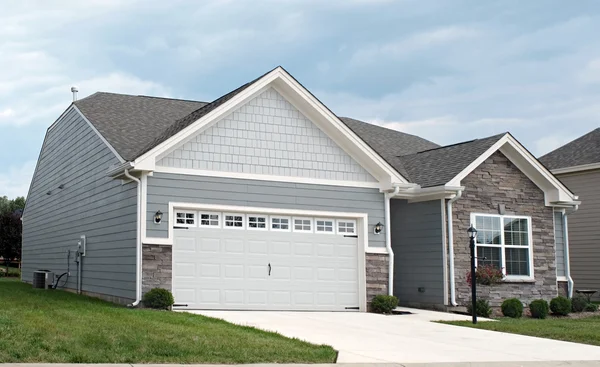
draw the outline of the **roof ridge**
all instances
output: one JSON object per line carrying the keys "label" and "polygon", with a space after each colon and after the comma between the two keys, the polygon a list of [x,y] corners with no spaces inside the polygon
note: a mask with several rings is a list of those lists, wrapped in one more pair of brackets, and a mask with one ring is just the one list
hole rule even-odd
{"label": "roof ridge", "polygon": [[161,99],[177,101],[192,102],[199,103],[203,103],[208,104],[212,102],[210,102],[195,100],[178,98],[164,97],[155,96],[143,95],[136,95],[136,97],[148,98],[157,99]]}
{"label": "roof ridge", "polygon": [[471,143],[477,141],[494,138],[497,137],[506,135],[509,132],[504,132],[504,133],[492,135],[487,137],[473,139],[468,141],[465,141],[453,144],[442,146],[435,148],[430,149],[417,152],[409,155],[425,153],[428,152],[442,149],[456,146]]}
{"label": "roof ridge", "polygon": [[390,128],[380,125],[369,122],[356,119],[351,117],[343,116],[338,116],[338,118],[343,119],[348,119],[359,122],[371,125],[382,129],[391,131],[396,133],[400,133],[409,136],[415,137],[426,140],[436,145],[439,145],[426,139],[418,135],[408,133],[398,130]]}

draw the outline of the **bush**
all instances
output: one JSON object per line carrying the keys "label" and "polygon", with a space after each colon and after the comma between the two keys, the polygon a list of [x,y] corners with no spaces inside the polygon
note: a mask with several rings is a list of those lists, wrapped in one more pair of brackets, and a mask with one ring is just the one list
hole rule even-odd
{"label": "bush", "polygon": [[588,300],[584,297],[580,296],[575,297],[571,299],[572,308],[572,312],[577,312],[575,313],[583,312],[588,304]]}
{"label": "bush", "polygon": [[[481,299],[476,301],[476,312],[477,316],[489,318],[492,313],[492,310],[489,305],[489,302],[486,300]],[[467,313],[471,315],[472,313],[472,305],[470,302],[467,306]]]}
{"label": "bush", "polygon": [[389,314],[397,307],[398,303],[398,298],[394,296],[388,295],[378,295],[374,297],[371,303],[372,308],[373,312],[378,313]]}
{"label": "bush", "polygon": [[143,302],[144,306],[151,308],[158,309],[169,309],[174,303],[174,298],[171,292],[163,288],[153,288],[143,296]]}
{"label": "bush", "polygon": [[549,306],[547,301],[542,299],[538,299],[533,301],[529,304],[530,313],[533,318],[541,319],[545,319],[547,316],[549,312]]}
{"label": "bush", "polygon": [[553,298],[550,303],[550,310],[551,310],[553,314],[558,315],[567,316],[571,311],[572,306],[571,302],[568,298],[560,296]]}
{"label": "bush", "polygon": [[590,303],[588,303],[585,308],[584,311],[589,312],[594,312],[598,311],[599,307],[598,304]]}
{"label": "bush", "polygon": [[[497,284],[502,282],[504,275],[502,269],[498,268],[493,265],[479,265],[476,269],[475,275],[477,284],[488,285],[492,285]],[[471,271],[469,270],[466,274],[466,278],[467,282],[470,287],[472,286],[471,281],[472,280]]]}
{"label": "bush", "polygon": [[502,304],[501,308],[503,315],[508,317],[515,318],[520,318],[523,313],[523,305],[519,299],[515,298],[506,299]]}

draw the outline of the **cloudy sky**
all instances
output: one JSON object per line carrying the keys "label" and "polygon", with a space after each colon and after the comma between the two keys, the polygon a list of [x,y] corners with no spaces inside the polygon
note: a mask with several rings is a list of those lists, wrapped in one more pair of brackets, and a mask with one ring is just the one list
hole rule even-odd
{"label": "cloudy sky", "polygon": [[402,1],[366,0],[312,1],[307,0],[215,1],[124,1],[106,0],[48,1],[6,0],[0,6],[0,148],[0,196],[26,195],[46,128],[67,108],[71,100],[70,85],[78,85],[81,98],[96,91],[164,96],[210,101],[278,65],[282,65],[338,115],[361,119],[424,137],[442,145],[509,131],[538,156],[600,126],[600,4],[599,0],[555,1],[406,0]]}

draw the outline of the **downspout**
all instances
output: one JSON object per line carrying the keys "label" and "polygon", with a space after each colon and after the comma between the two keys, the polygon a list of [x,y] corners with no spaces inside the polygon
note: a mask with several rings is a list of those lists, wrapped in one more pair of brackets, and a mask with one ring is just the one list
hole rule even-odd
{"label": "downspout", "polygon": [[388,254],[388,294],[393,296],[394,265],[394,253],[392,248],[391,239],[391,226],[390,203],[390,199],[394,196],[399,193],[399,186],[395,186],[393,191],[389,193],[385,193],[384,207],[385,213],[385,243]]}
{"label": "downspout", "polygon": [[454,259],[453,236],[453,225],[452,204],[462,196],[462,190],[458,190],[455,196],[447,202],[447,216],[448,238],[449,267],[450,288],[451,304],[453,306],[457,306],[456,297],[455,286]]}
{"label": "downspout", "polygon": [[563,230],[564,240],[565,274],[567,279],[568,285],[568,297],[571,298],[573,297],[574,282],[571,276],[570,269],[570,260],[568,230],[568,223],[567,216],[578,210],[579,205],[575,205],[575,207],[569,212],[565,211],[563,214],[563,218],[564,232]]}
{"label": "downspout", "polygon": [[124,175],[128,178],[137,183],[137,202],[136,235],[136,300],[132,303],[127,306],[130,307],[136,307],[141,301],[141,280],[142,282],[141,262],[142,258],[141,253],[141,218],[140,220],[141,212],[141,181],[137,178],[131,175],[128,169],[124,169]]}

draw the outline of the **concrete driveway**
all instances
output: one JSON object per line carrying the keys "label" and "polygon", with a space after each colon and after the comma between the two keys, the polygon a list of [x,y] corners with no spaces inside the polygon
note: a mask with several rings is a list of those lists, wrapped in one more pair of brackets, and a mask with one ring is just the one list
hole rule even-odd
{"label": "concrete driveway", "polygon": [[561,361],[600,360],[600,347],[461,327],[445,325],[432,322],[430,320],[461,320],[470,318],[464,316],[430,311],[407,309],[414,314],[389,316],[367,313],[305,312],[220,311],[185,311],[222,319],[232,323],[251,326],[318,344],[329,344],[339,351],[338,363],[421,363],[444,362]]}

